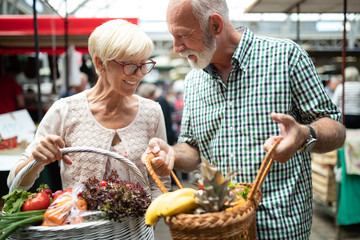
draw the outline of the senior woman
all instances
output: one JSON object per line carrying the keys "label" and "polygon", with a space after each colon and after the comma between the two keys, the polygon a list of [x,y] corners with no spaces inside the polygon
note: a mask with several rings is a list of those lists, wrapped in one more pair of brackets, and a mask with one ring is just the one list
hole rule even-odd
{"label": "senior woman", "polygon": [[[141,156],[146,150],[149,140],[155,136],[166,140],[166,134],[165,125],[161,108],[158,103],[135,95],[135,91],[143,77],[153,69],[155,62],[149,58],[153,48],[153,42],[138,26],[120,19],[109,21],[96,28],[89,38],[88,47],[94,65],[99,76],[96,86],[70,97],[60,99],[53,104],[40,123],[33,142],[27,148],[15,166],[10,172],[8,179],[8,186],[12,184],[16,175],[22,168],[35,159],[40,163],[28,172],[21,181],[19,188],[28,189],[32,186],[46,164],[56,161],[60,161],[60,172],[63,189],[70,188],[93,176],[101,180],[115,168],[121,179],[139,183],[138,177],[126,166],[116,160],[100,154],[88,153],[71,153],[63,156],[59,148],[86,146],[114,151],[132,161],[140,170],[145,177],[150,188],[152,199],[161,194],[153,179],[149,176],[145,166],[141,162]],[[170,176],[161,179],[166,186],[170,189]]]}

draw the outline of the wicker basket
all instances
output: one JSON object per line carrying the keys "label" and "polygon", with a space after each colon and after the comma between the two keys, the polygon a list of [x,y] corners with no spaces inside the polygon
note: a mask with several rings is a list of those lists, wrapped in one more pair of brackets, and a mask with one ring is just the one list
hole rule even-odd
{"label": "wicker basket", "polygon": [[[154,235],[153,228],[145,225],[144,217],[135,218],[133,217],[127,217],[129,218],[124,218],[122,222],[118,222],[106,220],[100,220],[68,225],[51,227],[43,226],[32,226],[20,228],[9,236],[9,239],[19,239],[23,240],[28,239],[32,240],[37,238],[44,239],[57,239],[61,240],[66,239],[108,239],[154,239]],[[136,166],[133,162],[116,153],[101,149],[85,147],[71,147],[67,148],[61,149],[62,154],[65,154],[73,152],[89,152],[101,154],[111,157],[120,161],[131,169],[140,179],[140,183],[145,190],[150,189],[140,170]],[[10,188],[11,193],[18,185],[25,174],[34,166],[38,164],[38,162],[34,160],[22,169],[18,174]]]}
{"label": "wicker basket", "polygon": [[262,199],[262,195],[260,188],[273,162],[271,155],[281,140],[281,139],[277,141],[266,155],[262,163],[254,183],[241,183],[250,188],[251,188],[246,203],[241,207],[228,211],[224,211],[212,213],[196,214],[179,214],[174,216],[166,217],[165,222],[170,228],[171,235],[173,239],[185,240],[186,239],[202,239],[206,240],[215,239],[250,239],[248,240],[256,239],[256,209]]}
{"label": "wicker basket", "polygon": [[[173,239],[217,239],[256,239],[256,209],[262,198],[262,194],[259,190],[255,198],[250,199],[242,206],[234,210],[211,213],[197,214],[180,214],[165,218],[165,222],[170,228],[171,235]],[[242,185],[252,188],[253,184],[242,183]]]}

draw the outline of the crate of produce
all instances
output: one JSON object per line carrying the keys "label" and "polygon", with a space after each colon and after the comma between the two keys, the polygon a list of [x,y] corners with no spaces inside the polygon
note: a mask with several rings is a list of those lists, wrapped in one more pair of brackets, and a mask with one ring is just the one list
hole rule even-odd
{"label": "crate of produce", "polygon": [[330,152],[324,153],[312,153],[312,160],[313,162],[321,164],[336,165],[337,161],[337,156],[338,150],[335,150]]}
{"label": "crate of produce", "polygon": [[315,163],[317,162],[312,162],[311,167],[312,165],[312,178],[313,192],[314,198],[319,200],[323,202],[330,203],[336,201],[336,185],[335,176],[332,165],[323,164]]}

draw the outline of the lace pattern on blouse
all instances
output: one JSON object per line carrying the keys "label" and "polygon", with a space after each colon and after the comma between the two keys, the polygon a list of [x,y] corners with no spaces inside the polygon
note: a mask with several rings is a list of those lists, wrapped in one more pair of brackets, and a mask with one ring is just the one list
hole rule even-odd
{"label": "lace pattern on blouse", "polygon": [[[118,174],[120,179],[128,181],[130,181],[129,169],[126,165],[119,161],[113,158],[108,158],[108,160],[106,164],[106,167],[104,177],[105,178],[109,176],[111,174],[112,170],[116,170],[117,174]],[[122,143],[119,143],[115,145],[110,147],[110,151],[114,152],[126,158],[128,158],[127,153],[125,147]]]}

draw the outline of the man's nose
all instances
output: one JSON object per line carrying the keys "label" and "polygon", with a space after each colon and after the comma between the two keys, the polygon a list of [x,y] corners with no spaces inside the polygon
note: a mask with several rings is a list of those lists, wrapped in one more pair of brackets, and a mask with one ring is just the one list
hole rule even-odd
{"label": "man's nose", "polygon": [[182,51],[186,49],[186,48],[182,41],[178,39],[174,39],[174,43],[173,44],[174,48],[174,52],[176,53],[180,53]]}

